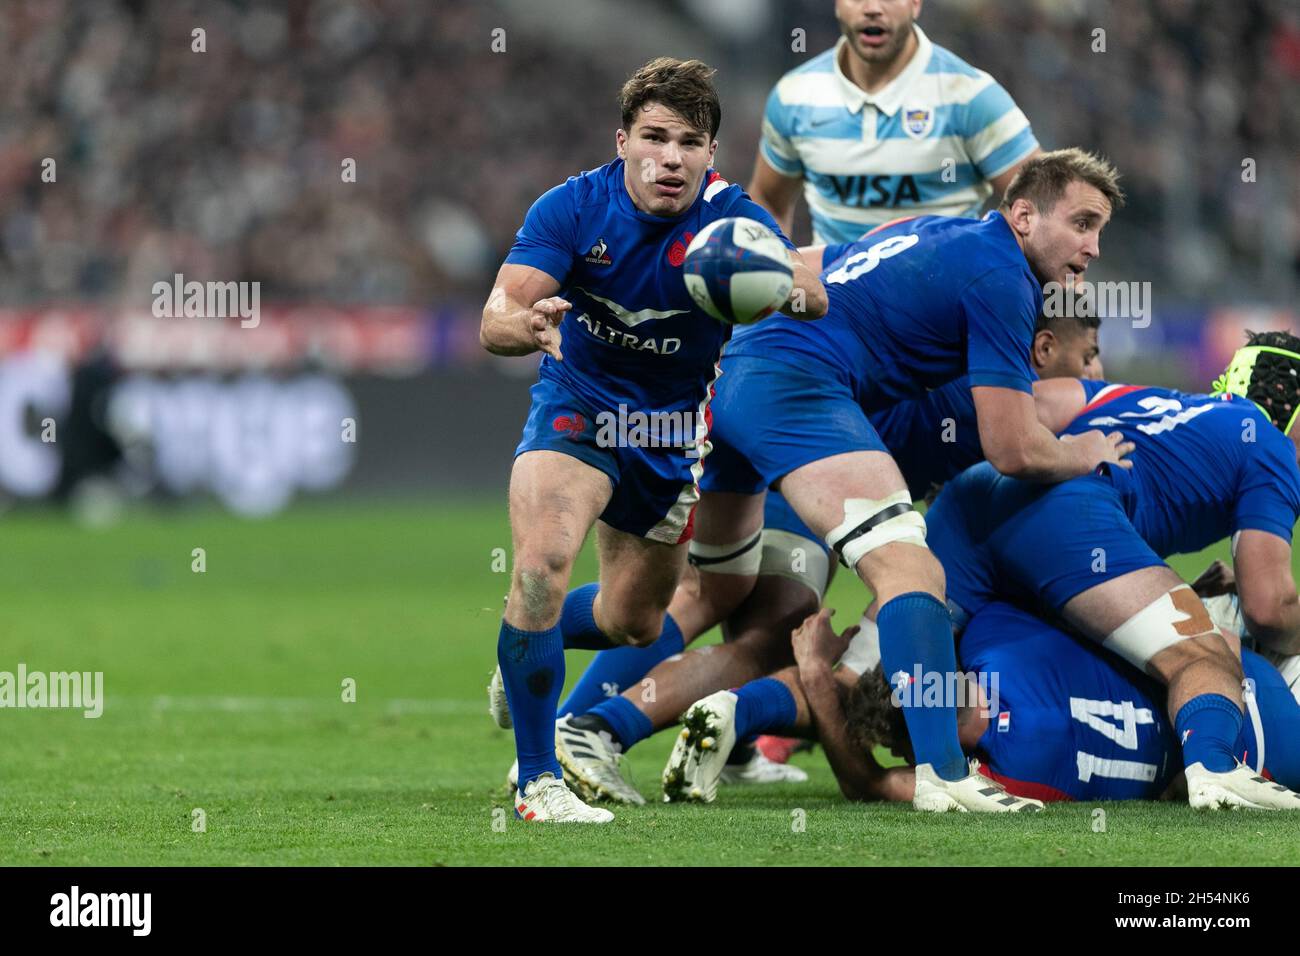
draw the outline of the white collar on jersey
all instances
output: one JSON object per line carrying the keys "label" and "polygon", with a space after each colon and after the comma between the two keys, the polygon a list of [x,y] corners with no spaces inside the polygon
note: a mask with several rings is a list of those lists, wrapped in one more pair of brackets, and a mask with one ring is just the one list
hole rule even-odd
{"label": "white collar on jersey", "polygon": [[842,52],[849,40],[842,36],[834,48],[833,71],[843,93],[846,105],[852,113],[856,113],[869,103],[886,115],[893,116],[900,108],[908,89],[919,76],[923,74],[931,58],[933,45],[919,26],[914,23],[913,27],[919,44],[911,59],[900,74],[882,89],[872,94],[866,93],[846,75],[840,64]]}

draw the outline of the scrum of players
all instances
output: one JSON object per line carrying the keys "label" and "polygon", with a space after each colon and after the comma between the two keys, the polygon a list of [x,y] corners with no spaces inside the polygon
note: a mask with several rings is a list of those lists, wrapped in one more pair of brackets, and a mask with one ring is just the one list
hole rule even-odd
{"label": "scrum of players", "polygon": [[[1095,318],[1045,308],[1044,286],[1081,280],[1124,196],[1112,165],[1080,148],[1043,152],[1010,96],[991,78],[930,41],[915,22],[922,0],[837,0],[841,41],[780,80],[769,98],[749,195],[711,169],[722,112],[706,65],[660,57],[637,70],[621,90],[615,161],[552,188],[531,207],[484,306],[481,344],[496,355],[544,353],[508,490],[515,559],[488,697],[493,719],[514,731],[517,759],[509,774],[519,820],[606,823],[614,814],[597,803],[645,803],[620,769],[626,752],[659,729],[682,724],[662,779],[664,800],[713,802],[721,784],[798,779],[801,773],[754,751],[759,735],[818,740],[846,798],[905,801],[925,811],[1027,812],[1052,800],[1181,798],[1201,807],[1300,810],[1300,702],[1287,684],[1300,662],[1300,606],[1291,572],[1291,536],[1300,508],[1295,422],[1300,408],[1300,338],[1281,331],[1252,335],[1208,395],[1103,380]],[[717,219],[756,219],[790,248],[794,287],[776,315],[733,331],[704,315],[687,292],[680,268],[691,238]],[[628,408],[689,423],[674,446],[604,440],[595,423]],[[838,634],[821,602],[837,563],[861,580],[864,615]],[[1189,587],[1164,560],[1232,538],[1232,568],[1217,563]],[[600,580],[571,589],[572,564],[594,525]],[[796,249],[787,237],[801,189],[813,219],[815,245]],[[566,648],[599,651],[563,704]],[[718,624],[725,643],[687,651],[687,644]],[[907,765],[881,767],[874,747],[890,747]],[[924,517],[914,506],[943,486]]]}

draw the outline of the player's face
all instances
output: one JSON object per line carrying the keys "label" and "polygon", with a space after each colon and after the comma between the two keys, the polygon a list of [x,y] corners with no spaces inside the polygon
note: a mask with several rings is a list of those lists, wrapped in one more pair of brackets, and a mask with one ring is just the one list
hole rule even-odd
{"label": "player's face", "polygon": [[835,8],[836,16],[849,47],[861,60],[874,64],[888,64],[898,57],[912,32],[912,26],[921,9],[921,0],[837,0]]}
{"label": "player's face", "polygon": [[1067,377],[1089,379],[1100,379],[1100,366],[1097,329],[1089,328],[1072,328],[1068,324],[1063,326],[1058,324],[1055,330],[1039,332],[1035,338],[1035,346],[1033,352],[1033,363],[1040,378]]}
{"label": "player's face", "polygon": [[[1057,282],[1069,288],[1074,281],[1081,280],[1091,261],[1099,256],[1099,236],[1112,215],[1110,203],[1097,188],[1079,180],[1069,183],[1061,199],[1045,214],[1034,210],[1025,215],[1024,250],[1031,268],[1042,283]],[[1025,200],[1017,200],[1017,206]]]}
{"label": "player's face", "polygon": [[625,160],[625,185],[636,207],[652,215],[670,217],[684,213],[694,202],[717,146],[716,140],[710,140],[708,133],[691,125],[679,114],[664,105],[652,101],[642,107],[630,131],[619,130],[616,137],[618,155]]}

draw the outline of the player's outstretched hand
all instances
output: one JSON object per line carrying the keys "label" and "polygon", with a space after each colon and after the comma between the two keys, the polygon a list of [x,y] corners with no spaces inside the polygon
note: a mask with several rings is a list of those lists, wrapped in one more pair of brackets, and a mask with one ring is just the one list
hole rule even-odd
{"label": "player's outstretched hand", "polygon": [[563,360],[560,348],[560,336],[558,326],[564,315],[573,305],[557,295],[534,302],[529,320],[534,342],[537,348],[558,361]]}
{"label": "player's outstretched hand", "polygon": [[1126,458],[1135,448],[1134,443],[1125,440],[1123,434],[1117,431],[1105,433],[1099,430],[1092,430],[1075,435],[1061,436],[1061,441],[1077,445],[1084,454],[1090,471],[1104,463],[1114,464],[1126,469],[1132,467],[1132,461]]}
{"label": "player's outstretched hand", "polygon": [[860,628],[855,624],[837,636],[829,621],[834,613],[833,609],[823,608],[803,621],[792,633],[792,646],[796,662],[801,669],[821,665],[830,666],[839,660],[848,648],[849,643]]}
{"label": "player's outstretched hand", "polygon": [[1230,593],[1235,593],[1236,589],[1234,570],[1221,560],[1215,559],[1209,566],[1191,585],[1196,594],[1204,599]]}

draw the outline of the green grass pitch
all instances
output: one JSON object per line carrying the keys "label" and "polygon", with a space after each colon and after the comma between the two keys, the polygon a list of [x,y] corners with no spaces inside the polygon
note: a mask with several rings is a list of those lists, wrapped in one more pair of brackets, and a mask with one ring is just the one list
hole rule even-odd
{"label": "green grass pitch", "polygon": [[[854,806],[841,800],[821,753],[796,758],[813,778],[799,787],[725,788],[713,806],[617,808],[614,824],[598,828],[524,826],[511,819],[504,780],[513,740],[486,717],[484,686],[491,667],[506,575],[492,571],[493,549],[510,547],[504,506],[483,502],[458,506],[414,504],[301,506],[274,520],[247,523],[208,511],[138,514],[109,531],[85,531],[56,514],[10,514],[0,524],[0,671],[103,671],[107,705],[99,720],[62,710],[0,710],[0,863],[9,865],[512,864],[560,865],[822,864],[1269,865],[1294,863],[1294,823],[1277,814],[1196,814],[1184,805],[1104,804],[1105,832],[1095,832],[1094,806],[1061,804],[1032,817],[928,816],[901,806]],[[632,752],[631,777],[652,802],[672,734],[662,734]],[[829,598],[845,625],[863,605],[860,584],[840,574]],[[595,564],[589,545],[574,580],[591,580]],[[1208,555],[1177,562],[1182,572],[1200,572]],[[569,655],[571,681],[590,655]],[[191,570],[195,548],[204,548],[205,572]],[[346,679],[355,680],[356,702],[343,701]]]}

